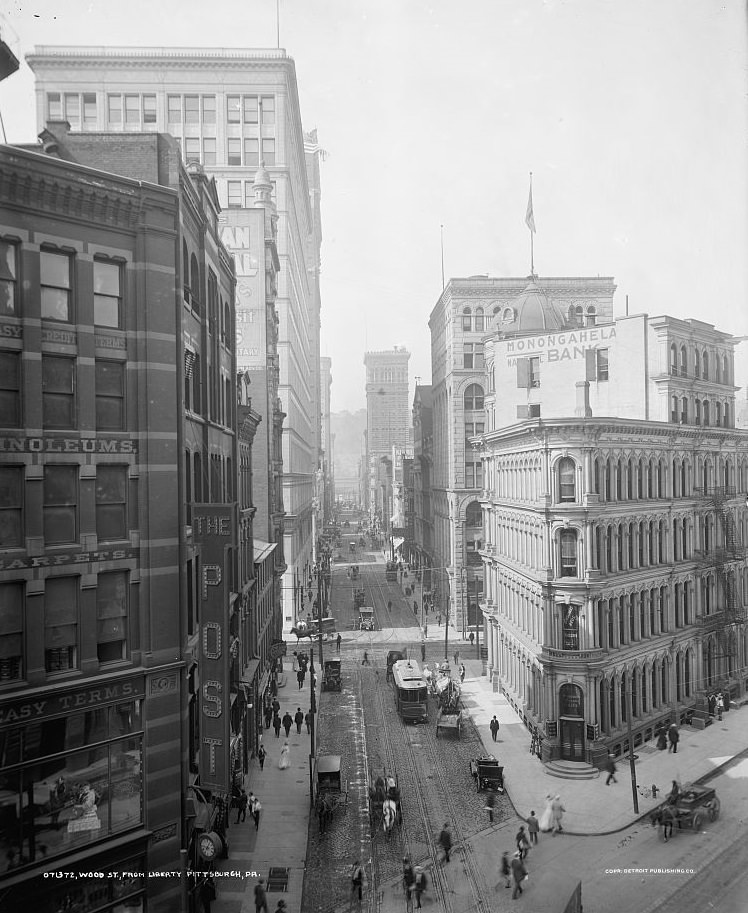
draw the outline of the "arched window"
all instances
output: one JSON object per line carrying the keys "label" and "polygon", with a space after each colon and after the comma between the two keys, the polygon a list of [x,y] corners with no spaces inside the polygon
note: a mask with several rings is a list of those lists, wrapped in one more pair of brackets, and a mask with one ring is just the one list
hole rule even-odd
{"label": "arched window", "polygon": [[720,427],[722,423],[722,406],[720,402],[716,402],[715,405],[715,426]]}
{"label": "arched window", "polygon": [[471,331],[472,327],[472,322],[471,309],[467,307],[463,309],[462,318],[462,330],[467,332]]}
{"label": "arched window", "polygon": [[670,347],[670,374],[677,375],[677,347],[674,342]]}
{"label": "arched window", "polygon": [[701,401],[697,399],[695,401],[695,411],[694,418],[696,426],[701,424]]}
{"label": "arched window", "polygon": [[724,355],[722,361],[722,383],[726,384],[730,383],[731,378],[730,377],[729,364],[728,360],[727,355]]}
{"label": "arched window", "polygon": [[567,502],[571,502],[575,501],[576,494],[575,489],[575,482],[576,466],[574,460],[568,457],[560,460],[558,465],[559,501]]}
{"label": "arched window", "polygon": [[482,513],[480,503],[476,501],[474,501],[467,505],[465,516],[465,523],[468,528],[482,528]]}
{"label": "arched window", "polygon": [[225,344],[230,352],[233,348],[233,331],[231,317],[231,310],[227,301],[224,306],[224,322]]}
{"label": "arched window", "polygon": [[700,376],[700,358],[699,351],[697,348],[694,352],[694,377],[699,378]]}
{"label": "arched window", "polygon": [[576,530],[567,530],[565,529],[560,532],[559,540],[560,548],[560,577],[574,577],[578,576],[577,553],[577,534]]}
{"label": "arched window", "polygon": [[586,313],[586,326],[592,326],[596,325],[596,308],[593,306],[588,306]]}
{"label": "arched window", "polygon": [[475,313],[475,323],[474,327],[475,331],[479,332],[483,332],[485,328],[485,324],[484,313],[483,308],[477,307]]}
{"label": "arched window", "polygon": [[563,650],[579,650],[579,607],[572,605],[564,605],[562,608],[562,642],[561,646]]}
{"label": "arched window", "polygon": [[719,354],[716,354],[714,364],[714,379],[716,383],[722,383],[721,368],[721,363]]}
{"label": "arched window", "polygon": [[193,253],[190,260],[190,285],[192,308],[199,313],[200,311],[200,278],[197,258]]}
{"label": "arched window", "polygon": [[702,373],[703,379],[708,380],[709,378],[709,362],[708,353],[706,350],[703,352],[702,363],[703,368]]}
{"label": "arched window", "polygon": [[464,410],[469,411],[482,410],[484,407],[484,392],[482,387],[477,384],[472,384],[467,387],[464,396]]}
{"label": "arched window", "polygon": [[703,426],[710,426],[710,410],[709,403],[706,399],[703,402]]}
{"label": "arched window", "polygon": [[687,351],[685,346],[681,346],[680,353],[680,372],[681,376],[687,376],[688,372],[688,368]]}
{"label": "arched window", "polygon": [[583,307],[578,305],[576,306],[573,305],[569,307],[568,314],[568,320],[571,325],[581,327],[583,324]]}
{"label": "arched window", "polygon": [[182,269],[183,273],[182,277],[183,283],[183,291],[185,300],[189,300],[190,286],[189,254],[186,242],[183,239],[182,258]]}
{"label": "arched window", "polygon": [[675,395],[671,395],[671,423],[678,423],[678,397]]}
{"label": "arched window", "polygon": [[686,397],[683,397],[681,401],[681,412],[680,419],[681,423],[686,424],[688,423],[688,401]]}

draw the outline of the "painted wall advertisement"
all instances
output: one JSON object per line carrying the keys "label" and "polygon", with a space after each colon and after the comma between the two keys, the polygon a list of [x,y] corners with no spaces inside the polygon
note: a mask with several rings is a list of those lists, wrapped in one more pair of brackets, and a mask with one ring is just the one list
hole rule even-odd
{"label": "painted wall advertisement", "polygon": [[203,787],[222,793],[230,793],[230,702],[228,620],[230,573],[228,562],[228,550],[234,545],[233,512],[231,505],[215,504],[202,504],[193,506],[193,536],[201,551],[200,608],[200,782]]}

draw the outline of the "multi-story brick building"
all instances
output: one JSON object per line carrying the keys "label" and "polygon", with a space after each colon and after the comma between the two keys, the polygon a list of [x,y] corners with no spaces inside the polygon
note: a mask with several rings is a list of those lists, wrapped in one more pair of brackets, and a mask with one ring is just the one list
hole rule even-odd
{"label": "multi-story brick building", "polygon": [[[236,589],[236,409],[233,320],[234,270],[218,234],[218,204],[213,185],[199,169],[187,174],[172,138],[159,135],[76,144],[61,125],[49,125],[37,151],[5,147],[0,152],[2,279],[2,393],[0,463],[3,514],[0,568],[0,702],[2,803],[0,869],[4,903],[15,909],[51,892],[42,872],[54,868],[141,872],[127,883],[82,878],[59,888],[59,905],[84,903],[93,895],[136,905],[145,891],[162,910],[179,908],[180,885],[145,878],[148,870],[170,869],[191,837],[183,815],[189,787],[197,780],[220,795],[229,792],[231,733],[228,704],[208,721],[188,689],[188,668],[229,694],[229,664],[210,632],[228,627],[230,589]],[[215,536],[219,536],[217,572],[208,575]],[[108,171],[91,168],[93,158]]]}
{"label": "multi-story brick building", "polygon": [[[706,693],[720,689],[729,696],[745,693],[748,644],[744,607],[748,598],[748,509],[748,433],[734,428],[733,337],[699,321],[637,315],[613,318],[610,280],[534,280],[512,301],[502,303],[495,332],[486,339],[488,427],[478,440],[484,460],[483,520],[486,621],[489,673],[525,721],[541,728],[544,757],[598,763],[610,749],[618,755],[627,749],[629,725],[634,747],[652,738],[663,723],[691,718],[706,723]],[[569,289],[584,283],[586,293],[569,302]]]}
{"label": "multi-story brick building", "polygon": [[[294,62],[282,49],[129,48],[46,47],[38,47],[27,59],[36,76],[37,112],[40,129],[46,120],[65,118],[76,132],[168,131],[178,140],[186,163],[198,161],[215,181],[223,212],[220,217],[226,244],[235,256],[238,287],[238,368],[253,372],[253,404],[263,420],[258,430],[258,473],[264,469],[259,452],[265,450],[270,471],[267,497],[258,489],[258,527],[263,538],[277,543],[274,558],[279,579],[276,589],[286,627],[291,627],[302,608],[304,585],[310,578],[313,540],[312,518],[315,477],[319,465],[320,201],[319,160],[321,152],[314,133],[303,133]],[[269,271],[261,269],[271,251],[261,252],[268,233],[250,216],[256,200],[256,175],[261,165],[277,210],[275,285],[263,290]],[[278,478],[283,493],[276,495],[275,485],[282,460],[283,472]],[[265,325],[274,303],[275,327]],[[283,419],[280,450],[275,436]],[[255,387],[265,382],[267,393],[261,396]]]}

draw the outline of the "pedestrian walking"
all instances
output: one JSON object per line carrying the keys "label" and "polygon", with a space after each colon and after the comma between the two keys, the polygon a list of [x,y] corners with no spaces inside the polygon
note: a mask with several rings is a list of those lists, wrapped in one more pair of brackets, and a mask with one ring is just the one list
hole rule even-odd
{"label": "pedestrian walking", "polygon": [[677,754],[677,749],[680,736],[678,729],[675,723],[672,723],[668,730],[668,740],[669,742],[668,753],[672,752]]}
{"label": "pedestrian walking", "polygon": [[530,842],[533,845],[537,845],[538,841],[539,827],[539,822],[535,815],[535,811],[532,810],[529,817],[526,820]]}
{"label": "pedestrian walking", "polygon": [[259,824],[262,807],[259,799],[250,792],[249,803],[250,813],[254,821],[256,830],[257,832],[259,829]]}
{"label": "pedestrian walking", "polygon": [[471,647],[473,646],[475,638],[475,634],[471,631],[469,635],[469,640]]}
{"label": "pedestrian walking", "polygon": [[459,650],[456,650],[453,655],[454,663],[455,667],[459,669],[459,663],[460,655]]}
{"label": "pedestrian walking", "polygon": [[419,614],[418,613],[418,608],[417,601],[414,600],[413,605],[413,610],[415,615]]}
{"label": "pedestrian walking", "polygon": [[556,795],[553,800],[551,806],[553,824],[552,831],[552,835],[555,836],[557,832],[563,832],[562,820],[565,809],[561,802],[559,795]]}
{"label": "pedestrian walking", "polygon": [[279,736],[282,724],[280,716],[276,713],[273,718],[273,726],[275,733],[276,738],[280,737]]}
{"label": "pedestrian walking", "polygon": [[515,841],[520,858],[521,859],[525,858],[530,848],[530,844],[524,826],[520,826],[519,830],[515,837]]}
{"label": "pedestrian walking", "polygon": [[667,739],[666,732],[664,727],[659,727],[657,735],[657,741],[656,746],[658,750],[664,750],[667,746]]}
{"label": "pedestrian walking", "polygon": [[425,642],[421,642],[421,655],[422,663],[425,663],[426,657],[426,646]]}
{"label": "pedestrian walking", "polygon": [[416,909],[422,909],[421,896],[428,886],[427,880],[425,872],[421,866],[416,866],[414,870],[414,887],[416,902]]}
{"label": "pedestrian walking", "polygon": [[616,767],[613,754],[609,751],[605,764],[605,769],[608,773],[605,786],[610,785],[611,779],[614,783],[618,783],[615,775],[616,771]]}
{"label": "pedestrian walking", "polygon": [[288,768],[290,764],[290,747],[288,742],[286,741],[282,747],[279,759],[278,765],[279,769],[283,770]]}
{"label": "pedestrian walking", "polygon": [[294,721],[296,725],[297,729],[297,734],[301,734],[301,728],[304,721],[304,715],[300,707],[298,707],[294,717]]}
{"label": "pedestrian walking", "polygon": [[721,691],[717,693],[716,702],[716,709],[719,722],[722,721],[723,717],[724,703],[724,699]]}
{"label": "pedestrian walking", "polygon": [[464,680],[466,673],[466,669],[464,663],[461,663],[459,667],[460,682],[464,684]]}
{"label": "pedestrian walking", "polygon": [[237,805],[237,814],[236,825],[246,820],[246,814],[249,800],[246,792],[244,788],[241,788],[241,793]]}
{"label": "pedestrian walking", "polygon": [[293,724],[293,719],[287,710],[282,719],[282,724],[287,738],[289,737],[290,731]]}
{"label": "pedestrian walking", "polygon": [[500,727],[499,720],[498,722],[497,718],[495,714],[489,724],[493,742],[497,742],[497,737]]}
{"label": "pedestrian walking", "polygon": [[489,821],[492,825],[494,818],[494,814],[496,803],[496,797],[494,791],[490,790],[487,795],[486,800],[485,810],[487,810],[489,817]]}
{"label": "pedestrian walking", "polygon": [[392,608],[392,601],[390,600],[388,600],[387,604],[387,608],[388,612],[391,612]]}
{"label": "pedestrian walking", "polygon": [[370,665],[370,664],[367,651],[364,651],[362,663],[362,665]]}
{"label": "pedestrian walking", "polygon": [[553,811],[552,807],[553,803],[553,797],[550,795],[546,795],[545,800],[546,804],[539,820],[539,824],[541,832],[548,832],[552,830],[553,824]]}
{"label": "pedestrian walking", "polygon": [[441,624],[441,614],[437,614],[437,619],[438,625],[440,628]]}
{"label": "pedestrian walking", "polygon": [[406,897],[406,904],[409,902],[413,888],[415,877],[414,871],[408,857],[403,857],[403,886]]}
{"label": "pedestrian walking", "polygon": [[338,632],[336,639],[336,650],[339,654],[341,645],[342,639],[341,634],[339,633]]}
{"label": "pedestrian walking", "polygon": [[259,745],[257,752],[257,756],[259,763],[261,771],[264,769],[264,764],[266,756],[266,752],[263,745]]}
{"label": "pedestrian walking", "polygon": [[271,725],[272,715],[272,708],[269,706],[267,706],[264,711],[264,721],[265,729],[269,729]]}
{"label": "pedestrian walking", "polygon": [[518,851],[514,856],[511,862],[511,867],[514,884],[514,889],[512,895],[512,899],[517,899],[523,892],[521,885],[524,880],[528,877],[527,871]]}
{"label": "pedestrian walking", "polygon": [[260,878],[254,889],[254,893],[255,913],[268,913],[267,899],[265,886],[263,878]]}
{"label": "pedestrian walking", "polygon": [[450,852],[452,848],[452,836],[449,827],[449,823],[445,822],[439,836],[439,842],[444,852],[444,859],[445,863],[450,863]]}
{"label": "pedestrian walking", "polygon": [[508,851],[504,851],[502,855],[500,872],[504,880],[504,888],[511,888],[511,870]]}
{"label": "pedestrian walking", "polygon": [[297,673],[297,677],[298,687],[300,691],[303,686],[305,677],[305,673],[304,669],[300,667]]}
{"label": "pedestrian walking", "polygon": [[308,711],[304,716],[304,721],[306,725],[307,733],[310,734],[311,732],[311,723],[312,719],[311,715],[311,711]]}
{"label": "pedestrian walking", "polygon": [[272,703],[272,710],[274,715],[281,715],[279,714],[280,708],[280,704],[277,699],[278,698],[275,698]]}
{"label": "pedestrian walking", "polygon": [[359,860],[356,860],[353,865],[351,875],[352,893],[357,894],[359,902],[362,900],[362,891],[364,876],[364,872]]}
{"label": "pedestrian walking", "polygon": [[214,881],[212,875],[209,874],[200,887],[200,898],[204,913],[211,913],[211,903],[216,900],[217,894]]}

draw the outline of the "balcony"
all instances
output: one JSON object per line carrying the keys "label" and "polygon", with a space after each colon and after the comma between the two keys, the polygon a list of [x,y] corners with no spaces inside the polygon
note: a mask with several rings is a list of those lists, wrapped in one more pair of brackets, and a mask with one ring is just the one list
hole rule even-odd
{"label": "balcony", "polygon": [[541,656],[541,661],[544,659],[556,662],[566,662],[575,664],[585,662],[596,662],[602,660],[605,652],[600,648],[594,648],[582,650],[562,650],[548,647],[544,647]]}

